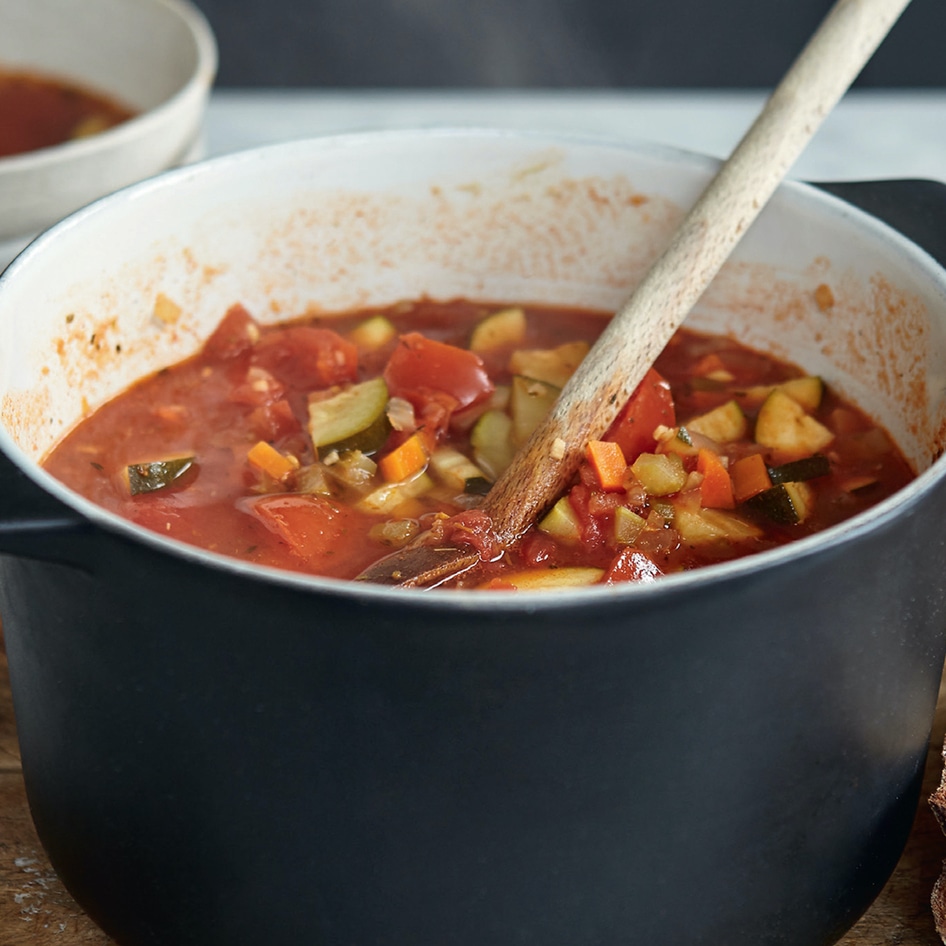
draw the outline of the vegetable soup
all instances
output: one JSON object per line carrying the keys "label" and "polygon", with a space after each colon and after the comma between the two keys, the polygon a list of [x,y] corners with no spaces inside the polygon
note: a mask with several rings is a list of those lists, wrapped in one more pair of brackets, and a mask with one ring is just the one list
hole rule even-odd
{"label": "vegetable soup", "polygon": [[0,66],[0,157],[14,155],[52,146],[101,132],[134,116],[132,110],[106,96],[72,82],[39,73],[9,70]]}
{"label": "vegetable soup", "polygon": [[482,564],[456,581],[464,586],[507,590],[645,580],[766,550],[820,530],[862,511],[906,484],[915,474],[885,432],[817,377],[725,338],[679,330],[602,440],[589,442],[572,486],[513,548],[498,551],[480,501],[550,406],[603,327],[607,314],[583,310],[422,300],[384,309],[263,326],[241,305],[233,305],[197,356],[141,381],[82,421],[46,459],[46,469],[89,499],[151,530],[250,562],[349,580],[398,547],[421,540],[477,549]]}

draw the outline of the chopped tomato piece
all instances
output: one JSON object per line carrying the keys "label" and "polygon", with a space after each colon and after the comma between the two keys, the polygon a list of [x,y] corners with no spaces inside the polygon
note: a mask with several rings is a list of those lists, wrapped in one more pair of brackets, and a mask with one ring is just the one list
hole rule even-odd
{"label": "chopped tomato piece", "polygon": [[455,399],[457,412],[486,400],[493,391],[493,385],[479,356],[471,351],[428,338],[415,331],[401,336],[385,368],[384,377],[392,396],[404,397],[420,410],[429,398],[422,396],[425,390],[445,393]]}
{"label": "chopped tomato piece", "polygon": [[308,326],[293,326],[276,333],[264,334],[254,349],[254,363],[264,368],[286,384],[301,390],[319,389],[357,379],[358,358],[356,345],[330,329]]}
{"label": "chopped tomato piece", "polygon": [[655,430],[660,426],[673,427],[676,421],[673,397],[668,383],[653,367],[648,372],[603,439],[616,442],[620,446],[627,461],[631,462],[642,453],[654,451],[656,445]]}
{"label": "chopped tomato piece", "polygon": [[228,309],[223,319],[205,343],[204,354],[211,359],[221,361],[235,358],[252,347],[259,340],[261,333],[258,325],[243,305],[235,304]]}
{"label": "chopped tomato piece", "polygon": [[232,402],[254,407],[270,404],[284,397],[286,390],[285,386],[280,382],[269,372],[259,366],[251,366],[247,371],[244,381],[234,387],[229,397]]}
{"label": "chopped tomato piece", "polygon": [[338,505],[324,497],[312,494],[271,494],[250,500],[243,506],[269,530],[285,542],[293,553],[312,565],[324,568],[334,559],[345,555],[345,538],[353,530],[358,514],[349,507]]}
{"label": "chopped tomato piece", "polygon": [[649,582],[653,581],[664,573],[650,557],[640,550],[629,547],[620,551],[612,561],[603,578],[604,583],[624,582],[628,581]]}
{"label": "chopped tomato piece", "polygon": [[301,429],[300,423],[287,400],[282,399],[273,403],[260,406],[251,412],[247,419],[248,426],[257,437],[263,440],[271,441],[280,440]]}

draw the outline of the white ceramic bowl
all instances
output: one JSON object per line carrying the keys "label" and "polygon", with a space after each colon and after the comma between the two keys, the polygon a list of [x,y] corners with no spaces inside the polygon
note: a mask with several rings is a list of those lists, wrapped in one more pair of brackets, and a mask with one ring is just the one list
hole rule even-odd
{"label": "white ceramic bowl", "polygon": [[0,66],[54,74],[81,83],[122,101],[139,113],[132,120],[100,134],[32,152],[0,158],[0,269],[39,231],[92,200],[183,161],[198,143],[207,97],[218,67],[214,35],[202,14],[185,0],[5,0],[0,5]]}

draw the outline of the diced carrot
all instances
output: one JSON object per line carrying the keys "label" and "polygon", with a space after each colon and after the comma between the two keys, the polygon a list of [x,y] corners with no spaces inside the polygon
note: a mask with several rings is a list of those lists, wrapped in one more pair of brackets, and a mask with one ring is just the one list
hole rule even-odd
{"label": "diced carrot", "polygon": [[281,481],[291,473],[298,469],[299,464],[295,457],[287,456],[281,453],[267,442],[261,440],[254,445],[247,454],[247,460],[252,466],[277,480]]}
{"label": "diced carrot", "polygon": [[427,464],[428,456],[422,438],[418,433],[414,433],[402,443],[379,461],[379,468],[385,480],[390,483],[402,481],[423,470]]}
{"label": "diced carrot", "polygon": [[770,488],[772,484],[764,459],[761,454],[753,454],[734,462],[730,469],[730,473],[734,498],[737,503],[741,503]]}
{"label": "diced carrot", "polygon": [[619,444],[613,441],[590,440],[586,447],[586,458],[595,472],[601,487],[607,491],[614,491],[622,489],[627,466],[623,452]]}
{"label": "diced carrot", "polygon": [[703,507],[718,509],[729,509],[734,508],[735,504],[732,481],[729,473],[718,455],[714,451],[704,448],[700,448],[697,459],[697,471],[702,474],[703,478],[700,484],[701,503]]}

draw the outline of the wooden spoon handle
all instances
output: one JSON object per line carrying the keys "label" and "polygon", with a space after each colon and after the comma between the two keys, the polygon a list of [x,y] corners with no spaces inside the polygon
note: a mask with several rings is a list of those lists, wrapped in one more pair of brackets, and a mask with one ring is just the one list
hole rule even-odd
{"label": "wooden spoon handle", "polygon": [[771,96],[761,113],[685,218],[666,249],[616,315],[564,389],[554,407],[487,496],[484,508],[492,516],[496,533],[504,545],[514,542],[563,490],[576,469],[587,441],[600,436],[607,430],[677,328],[691,310],[819,126],[851,84],[910,0],[838,0]]}
{"label": "wooden spoon handle", "polygon": [[[682,222],[668,246],[612,320],[564,388],[556,404],[487,495],[483,508],[490,515],[501,546],[510,547],[565,489],[578,466],[587,442],[605,433],[668,341],[698,300],[812,136],[863,67],[910,0],[838,0],[768,100],[761,113]],[[422,546],[392,554],[359,576],[362,580],[415,587],[440,585],[477,563],[474,551]]]}

